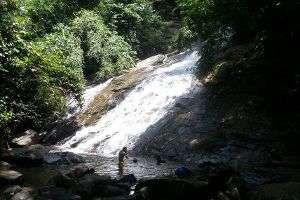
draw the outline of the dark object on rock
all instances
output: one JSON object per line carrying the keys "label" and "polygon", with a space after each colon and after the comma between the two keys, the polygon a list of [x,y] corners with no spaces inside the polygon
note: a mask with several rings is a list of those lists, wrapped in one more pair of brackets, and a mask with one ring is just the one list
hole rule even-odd
{"label": "dark object on rock", "polygon": [[39,189],[39,196],[50,199],[61,200],[80,200],[81,198],[80,196],[76,195],[73,194],[66,190],[67,189],[56,187],[50,187],[46,186]]}
{"label": "dark object on rock", "polygon": [[75,184],[75,180],[72,179],[68,177],[61,174],[57,174],[59,175],[56,175],[49,180],[49,182],[54,184],[57,187],[69,188],[73,186]]}
{"label": "dark object on rock", "polygon": [[133,161],[133,163],[137,163],[139,161],[135,158],[131,161]]}
{"label": "dark object on rock", "polygon": [[92,168],[84,167],[81,167],[77,168],[73,170],[66,174],[67,177],[74,178],[79,178],[87,174],[93,174],[95,170]]}
{"label": "dark object on rock", "polygon": [[123,182],[131,183],[131,184],[136,182],[137,180],[135,176],[133,175],[135,174],[130,174],[126,175],[119,179],[121,180],[118,181],[125,183]]}
{"label": "dark object on rock", "polygon": [[175,173],[177,176],[182,177],[186,177],[190,176],[192,172],[187,168],[182,166],[177,168],[176,167]]}
{"label": "dark object on rock", "polygon": [[0,170],[0,187],[5,185],[14,184],[20,184],[22,183],[23,175],[20,173],[16,171],[10,170]]}
{"label": "dark object on rock", "polygon": [[157,155],[159,156],[156,156],[157,163],[155,164],[160,165],[162,163],[166,163],[166,161],[164,160],[162,160],[161,156]]}
{"label": "dark object on rock", "polygon": [[22,188],[20,186],[16,185],[8,185],[10,186],[3,187],[0,192],[0,198],[1,200],[4,199],[2,200],[11,199],[16,193],[17,195],[17,193],[22,191]]}
{"label": "dark object on rock", "polygon": [[0,161],[0,170],[9,170],[11,167],[12,166],[8,163],[3,161]]}

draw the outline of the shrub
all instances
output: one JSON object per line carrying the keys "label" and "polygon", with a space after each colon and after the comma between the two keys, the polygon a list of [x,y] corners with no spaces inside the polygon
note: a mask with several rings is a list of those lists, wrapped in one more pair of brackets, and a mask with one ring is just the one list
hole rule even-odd
{"label": "shrub", "polygon": [[72,28],[74,32],[81,40],[81,46],[84,52],[84,59],[85,63],[84,72],[87,77],[92,77],[96,81],[101,81],[108,78],[124,69],[134,66],[134,62],[135,52],[131,49],[130,45],[123,40],[123,38],[110,31],[104,24],[100,17],[94,12],[84,10],[76,17],[72,23]]}

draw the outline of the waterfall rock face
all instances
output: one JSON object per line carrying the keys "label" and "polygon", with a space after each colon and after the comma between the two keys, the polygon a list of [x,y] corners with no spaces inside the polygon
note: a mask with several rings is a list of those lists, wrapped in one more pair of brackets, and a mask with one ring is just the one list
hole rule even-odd
{"label": "waterfall rock face", "polygon": [[[166,60],[164,65],[156,69],[152,67],[150,71],[145,78],[130,91],[114,108],[104,115],[94,124],[87,123],[90,126],[84,126],[81,130],[77,131],[75,135],[66,141],[61,147],[73,152],[88,153],[95,153],[106,156],[115,156],[121,147],[127,146],[130,150],[134,148],[136,142],[144,132],[158,121],[164,118],[168,112],[172,112],[172,108],[175,107],[177,100],[183,97],[199,91],[201,88],[194,75],[194,70],[199,57],[198,53],[196,51],[192,52],[179,54],[176,60]],[[90,110],[89,114],[102,111],[101,110]],[[144,71],[141,76],[145,75]],[[108,95],[107,99],[111,99]],[[97,99],[96,97],[93,104]],[[139,76],[135,76],[134,79]]]}

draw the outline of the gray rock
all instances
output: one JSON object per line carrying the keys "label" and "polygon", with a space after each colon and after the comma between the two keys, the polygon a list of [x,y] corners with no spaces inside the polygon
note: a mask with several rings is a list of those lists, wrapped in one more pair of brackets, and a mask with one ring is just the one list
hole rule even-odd
{"label": "gray rock", "polygon": [[217,200],[230,200],[223,192],[219,191],[217,195]]}
{"label": "gray rock", "polygon": [[195,180],[189,179],[166,178],[158,178],[154,179],[146,179],[140,180],[136,187],[135,186],[135,191],[137,192],[146,186],[149,190],[149,196],[153,199],[196,199],[193,197],[197,197],[201,196],[204,200],[206,193],[207,183]]}
{"label": "gray rock", "polygon": [[136,192],[127,199],[129,200],[151,200],[150,196],[150,192],[148,188],[146,187],[141,188],[139,191]]}
{"label": "gray rock", "polygon": [[43,156],[43,161],[48,164],[58,164],[56,163],[62,164],[66,164],[79,163],[83,163],[84,161],[83,157],[74,153],[70,152],[56,152],[52,153],[48,153],[48,154]]}
{"label": "gray rock", "polygon": [[36,199],[35,196],[30,193],[22,191],[23,192],[20,192],[14,195],[11,199],[12,200],[34,200]]}
{"label": "gray rock", "polygon": [[50,154],[45,156],[44,155],[43,160],[48,164],[52,164],[56,163],[61,160],[61,156],[54,154]]}
{"label": "gray rock", "polygon": [[6,200],[7,199],[11,199],[16,193],[17,195],[17,193],[22,191],[22,188],[20,186],[16,185],[9,185],[7,186],[2,188],[0,194],[0,199]]}
{"label": "gray rock", "polygon": [[72,179],[68,177],[61,174],[58,174],[56,175],[50,179],[50,182],[54,184],[57,187],[69,188],[73,186],[75,184],[75,180]]}
{"label": "gray rock", "polygon": [[1,159],[6,161],[12,163],[16,164],[20,166],[27,166],[38,165],[42,163],[43,159],[43,157],[47,155],[50,150],[49,147],[47,147],[37,144],[39,145],[32,145],[27,147],[17,148],[13,148],[12,150],[8,151],[4,151],[2,155],[1,154]]}
{"label": "gray rock", "polygon": [[71,189],[72,193],[76,194],[80,196],[84,199],[91,199],[94,197],[100,197],[101,188],[103,188],[103,186],[112,183],[111,177],[109,176],[101,176],[97,174],[87,174],[78,180],[78,181]]}
{"label": "gray rock", "polygon": [[109,176],[103,176],[96,174],[87,174],[85,175],[78,181],[89,182],[99,185],[106,185],[111,183],[112,181],[111,177]]}
{"label": "gray rock", "polygon": [[38,135],[38,133],[33,130],[30,130],[32,129],[26,131],[20,135],[19,136],[19,137],[13,139],[12,142],[12,146],[29,146],[35,144],[37,144],[39,140]]}
{"label": "gray rock", "polygon": [[276,200],[274,199],[295,200],[300,199],[300,183],[296,182],[288,182],[284,183],[280,183],[268,184],[260,186],[255,189],[247,195],[247,198],[251,200]]}
{"label": "gray rock", "polygon": [[80,200],[81,198],[80,196],[72,194],[72,193],[67,190],[63,188],[57,187],[50,187],[46,186],[39,189],[39,196],[46,198],[52,199],[55,200]]}
{"label": "gray rock", "polygon": [[122,182],[135,183],[137,180],[135,176],[133,175],[135,174],[129,174],[127,175],[126,175],[119,179],[121,180],[118,181]]}
{"label": "gray rock", "polygon": [[0,186],[11,184],[20,184],[22,181],[23,175],[20,173],[16,171],[10,170],[4,170],[6,171],[0,170]]}
{"label": "gray rock", "polygon": [[114,196],[112,197],[104,197],[100,199],[102,200],[127,200],[128,198],[128,196]]}
{"label": "gray rock", "polygon": [[0,170],[9,170],[11,167],[12,166],[8,163],[3,161],[0,161]]}
{"label": "gray rock", "polygon": [[129,195],[129,193],[125,190],[119,187],[110,185],[106,185],[104,186],[100,189],[100,193],[101,197],[105,197],[120,196]]}
{"label": "gray rock", "polygon": [[93,168],[83,167],[79,167],[67,173],[66,176],[72,178],[79,178],[87,174],[92,174],[94,173],[94,169]]}

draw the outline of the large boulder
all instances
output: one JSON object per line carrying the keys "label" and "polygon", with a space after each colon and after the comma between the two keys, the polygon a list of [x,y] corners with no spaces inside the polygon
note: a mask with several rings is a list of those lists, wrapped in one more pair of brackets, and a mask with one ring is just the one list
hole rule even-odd
{"label": "large boulder", "polygon": [[66,176],[70,178],[76,178],[74,179],[80,178],[85,175],[88,174],[93,174],[95,170],[93,168],[83,167],[79,167],[67,173]]}
{"label": "large boulder", "polygon": [[7,200],[5,199],[10,199],[16,194],[22,191],[22,188],[20,186],[16,185],[8,185],[6,186],[2,188],[1,187],[0,194],[0,199]]}
{"label": "large boulder", "polygon": [[92,174],[88,174],[84,175],[82,178],[81,177],[79,181],[82,182],[89,182],[93,183],[97,185],[106,185],[112,183],[112,181],[111,176],[104,175]]}
{"label": "large boulder", "polygon": [[8,163],[3,161],[0,161],[0,170],[9,170],[11,167],[12,166]]}
{"label": "large boulder", "polygon": [[[128,200],[128,196],[126,195],[124,196],[117,196],[107,197],[99,198],[99,199],[100,200]],[[93,199],[94,200],[98,200],[98,199]]]}
{"label": "large boulder", "polygon": [[64,164],[81,163],[85,162],[84,161],[83,157],[74,153],[70,152],[55,152],[53,153],[49,153],[43,157],[44,162],[46,162],[48,164],[57,164],[55,163]]}
{"label": "large boulder", "polygon": [[16,171],[10,170],[0,170],[0,187],[5,185],[14,184],[20,184],[22,183],[23,175],[20,173]]}
{"label": "large boulder", "polygon": [[49,147],[48,147],[41,145],[31,145],[31,146],[20,148],[14,148],[11,150],[4,151],[2,155],[1,154],[1,159],[8,162],[19,165],[20,166],[29,166],[38,165],[42,163],[43,161],[43,157],[47,155],[50,150]]}
{"label": "large boulder", "polygon": [[62,157],[56,154],[52,153],[49,154],[43,157],[44,162],[46,162],[48,164],[54,164],[58,162],[62,159]]}
{"label": "large boulder", "polygon": [[126,175],[120,178],[119,181],[119,182],[123,183],[127,183],[132,184],[136,182],[137,180],[137,179],[134,174],[130,174]]}
{"label": "large boulder", "polygon": [[91,199],[94,197],[100,197],[100,189],[105,185],[112,183],[112,180],[110,176],[101,176],[97,174],[87,174],[78,180],[78,181],[71,189],[72,192],[80,196],[84,199]]}
{"label": "large boulder", "polygon": [[135,188],[136,193],[137,192],[143,188],[148,188],[149,194],[150,199],[182,200],[187,199],[201,199],[201,198],[205,199],[207,184],[207,183],[195,180],[180,179],[174,178],[158,178],[154,179],[141,179]]}
{"label": "large boulder", "polygon": [[22,191],[17,193],[9,200],[36,200],[37,198],[32,194],[28,192]]}
{"label": "large boulder", "polygon": [[68,188],[69,188],[76,184],[75,180],[61,174],[58,174],[56,175],[49,180],[49,182],[53,184],[57,187]]}
{"label": "large boulder", "polygon": [[73,194],[64,188],[55,187],[51,187],[47,186],[39,189],[39,196],[50,199],[57,200],[80,200],[81,198],[80,196],[76,195]]}
{"label": "large boulder", "polygon": [[111,185],[104,185],[104,186],[100,188],[100,195],[101,197],[105,197],[120,196],[129,195],[129,193],[125,190],[119,187]]}
{"label": "large boulder", "polygon": [[38,133],[33,130],[30,129],[21,134],[17,137],[12,140],[11,142],[11,146],[13,146],[20,147],[33,145],[38,143],[39,142],[39,138]]}
{"label": "large boulder", "polygon": [[247,195],[247,199],[252,200],[282,200],[280,199],[289,200],[295,200],[300,199],[300,183],[298,182],[287,182],[285,183],[276,183],[263,185],[258,187],[251,192]]}
{"label": "large boulder", "polygon": [[137,191],[132,195],[127,199],[129,200],[151,200],[150,196],[150,192],[148,188],[146,187],[141,188],[139,191]]}

